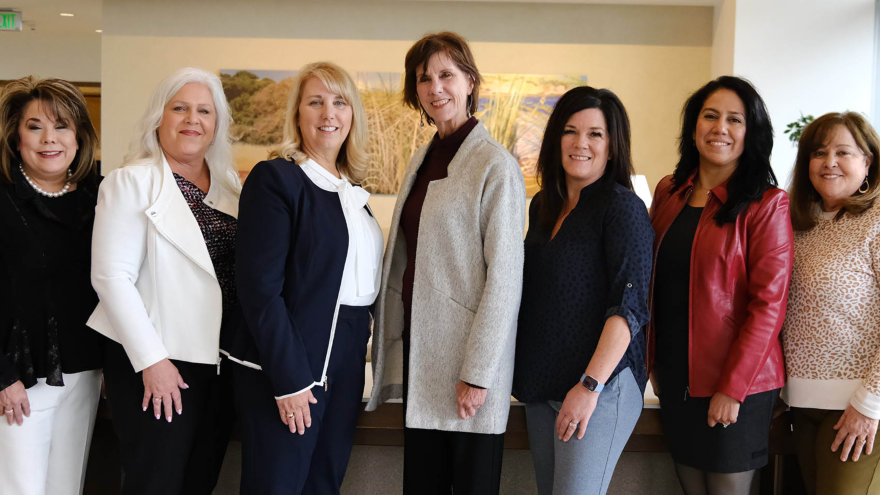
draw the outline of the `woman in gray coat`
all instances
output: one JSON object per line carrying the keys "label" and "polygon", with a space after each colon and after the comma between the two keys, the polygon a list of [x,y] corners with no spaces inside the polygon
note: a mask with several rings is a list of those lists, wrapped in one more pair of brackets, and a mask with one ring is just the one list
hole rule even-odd
{"label": "woman in gray coat", "polygon": [[406,55],[404,100],[438,129],[432,141],[418,150],[408,165],[394,211],[384,263],[373,341],[374,388],[367,410],[373,410],[384,400],[403,396],[405,415],[404,493],[491,493],[498,493],[503,442],[509,410],[517,316],[521,292],[523,254],[524,184],[517,161],[471,116],[476,109],[481,79],[466,41],[454,33],[447,32],[423,36]]}

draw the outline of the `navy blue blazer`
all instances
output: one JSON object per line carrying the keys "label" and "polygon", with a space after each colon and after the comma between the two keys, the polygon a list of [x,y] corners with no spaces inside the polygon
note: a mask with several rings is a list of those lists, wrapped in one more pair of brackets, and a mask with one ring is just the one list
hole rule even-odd
{"label": "navy blue blazer", "polygon": [[348,232],[338,194],[316,187],[298,164],[280,158],[258,163],[249,174],[241,192],[236,254],[236,281],[244,322],[230,338],[224,349],[231,359],[246,366],[261,367],[271,382],[276,397],[298,393],[324,381],[324,370],[348,246]]}

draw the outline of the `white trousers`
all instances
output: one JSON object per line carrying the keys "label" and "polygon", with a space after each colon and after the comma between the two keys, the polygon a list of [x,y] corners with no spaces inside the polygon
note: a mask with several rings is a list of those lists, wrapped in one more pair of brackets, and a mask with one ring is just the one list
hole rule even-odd
{"label": "white trousers", "polygon": [[44,378],[39,379],[37,384],[27,390],[31,413],[29,417],[25,417],[21,426],[14,424],[8,425],[5,418],[0,418],[0,495],[61,495],[82,493],[88,454],[100,392],[101,374],[99,370],[62,375],[65,385],[60,387],[46,385]]}

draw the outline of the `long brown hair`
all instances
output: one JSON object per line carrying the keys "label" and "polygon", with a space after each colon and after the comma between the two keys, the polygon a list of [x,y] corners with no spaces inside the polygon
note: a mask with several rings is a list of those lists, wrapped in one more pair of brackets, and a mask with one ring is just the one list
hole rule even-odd
{"label": "long brown hair", "polygon": [[571,89],[562,96],[556,104],[548,120],[537,162],[537,175],[543,196],[540,218],[543,226],[548,229],[552,229],[567,198],[566,178],[562,163],[561,140],[565,127],[572,115],[586,109],[597,108],[602,112],[606,122],[609,141],[609,156],[603,176],[598,180],[608,183],[612,181],[632,190],[631,176],[633,172],[630,142],[630,124],[625,108],[617,96],[610,90],[582,86]]}

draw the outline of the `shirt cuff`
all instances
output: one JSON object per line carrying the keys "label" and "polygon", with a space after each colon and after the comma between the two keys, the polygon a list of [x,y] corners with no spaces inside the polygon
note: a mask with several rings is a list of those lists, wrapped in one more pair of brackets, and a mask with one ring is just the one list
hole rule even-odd
{"label": "shirt cuff", "polygon": [[850,404],[860,413],[872,419],[880,419],[880,396],[874,394],[868,391],[864,386],[860,386],[855,392],[850,400]]}
{"label": "shirt cuff", "polygon": [[629,328],[631,336],[634,336],[639,333],[642,325],[634,313],[625,306],[621,305],[611,307],[606,311],[604,320],[606,320],[613,316],[619,316],[625,319]]}

